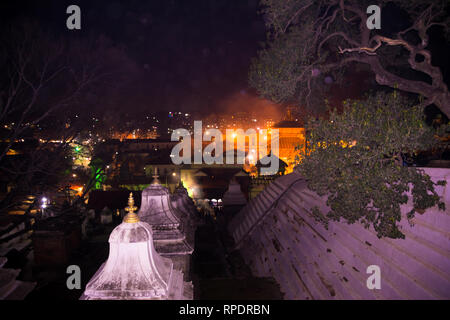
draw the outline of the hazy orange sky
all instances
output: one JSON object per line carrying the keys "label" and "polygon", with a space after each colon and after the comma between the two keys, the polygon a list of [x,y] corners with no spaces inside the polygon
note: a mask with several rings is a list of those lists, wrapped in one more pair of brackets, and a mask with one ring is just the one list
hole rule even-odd
{"label": "hazy orange sky", "polygon": [[247,112],[253,114],[259,118],[266,118],[281,119],[283,112],[284,108],[282,106],[265,99],[262,99],[254,95],[250,94],[246,92],[238,92],[219,102],[217,111],[223,114],[234,114],[237,112]]}

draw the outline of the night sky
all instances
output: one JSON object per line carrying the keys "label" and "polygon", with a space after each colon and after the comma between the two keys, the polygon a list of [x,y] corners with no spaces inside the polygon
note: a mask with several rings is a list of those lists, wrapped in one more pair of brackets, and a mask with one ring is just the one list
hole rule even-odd
{"label": "night sky", "polygon": [[[237,96],[245,96],[252,99],[255,94],[248,88],[247,79],[248,70],[251,58],[255,56],[260,42],[265,40],[265,30],[262,17],[258,15],[258,0],[172,0],[150,1],[77,1],[46,0],[36,1],[0,1],[0,19],[2,25],[14,24],[20,18],[35,20],[45,29],[58,36],[71,37],[103,36],[113,41],[115,45],[124,47],[127,54],[136,67],[127,74],[127,83],[122,90],[124,96],[117,100],[117,105],[112,107],[138,113],[164,110],[197,111],[220,112],[222,102]],[[66,28],[66,7],[71,4],[80,5],[82,30],[78,31],[71,31]]]}
{"label": "night sky", "polygon": [[[140,117],[159,111],[174,111],[193,112],[203,116],[210,113],[229,113],[242,110],[253,111],[267,110],[266,114],[278,113],[281,108],[266,101],[261,101],[254,90],[249,89],[247,79],[250,62],[265,39],[266,32],[262,17],[258,13],[258,0],[161,0],[155,1],[129,0],[125,1],[55,0],[1,0],[0,5],[0,27],[13,26],[22,19],[35,21],[44,29],[65,39],[90,38],[106,38],[116,46],[123,48],[132,68],[125,69],[123,81],[119,90],[113,94],[105,94],[96,105],[100,115],[109,109],[113,114]],[[354,74],[348,77],[345,88],[334,88],[330,100],[336,102],[349,97],[355,98],[375,84],[373,76]],[[450,78],[449,47],[439,30],[430,33],[430,49],[433,54],[433,63],[440,67],[448,84]],[[383,32],[395,32],[404,27],[408,20],[397,8],[393,7],[383,11]],[[82,30],[69,31],[66,27],[66,8],[72,4],[80,5]]]}

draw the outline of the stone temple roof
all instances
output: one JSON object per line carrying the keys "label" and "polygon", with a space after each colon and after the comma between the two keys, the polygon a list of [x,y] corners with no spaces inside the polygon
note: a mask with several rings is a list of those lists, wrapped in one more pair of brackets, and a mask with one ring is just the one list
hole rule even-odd
{"label": "stone temple roof", "polygon": [[301,121],[287,120],[283,120],[273,125],[273,128],[302,128],[304,127],[304,123]]}
{"label": "stone temple roof", "polygon": [[138,223],[124,223],[115,228],[110,235],[109,240],[110,243],[134,243],[152,241],[152,232],[151,227],[146,223],[140,222]]}
{"label": "stone temple roof", "polygon": [[173,208],[170,193],[167,188],[163,186],[156,180],[142,192],[141,206],[138,213],[140,219],[149,224],[154,232],[153,236],[155,241],[155,247],[160,254],[166,255],[178,255],[191,254],[194,249],[185,241],[186,237],[182,229],[182,223],[180,220],[183,212],[177,212],[178,208]]}
{"label": "stone temple roof", "polygon": [[191,291],[191,284],[183,282],[183,275],[179,270],[174,270],[172,261],[159,255],[153,245],[152,228],[145,222],[138,221],[132,223],[124,222],[115,228],[109,237],[110,251],[108,259],[99,269],[89,282],[81,299],[86,300],[122,300],[139,299],[143,300],[164,299],[192,299],[192,295],[185,295]]}
{"label": "stone temple roof", "polygon": [[167,188],[157,183],[153,183],[148,187],[144,189],[142,193],[141,204],[138,214],[140,219],[148,223],[153,227],[163,228],[164,227],[169,229],[178,227],[180,222],[171,205],[170,200],[170,193]]}

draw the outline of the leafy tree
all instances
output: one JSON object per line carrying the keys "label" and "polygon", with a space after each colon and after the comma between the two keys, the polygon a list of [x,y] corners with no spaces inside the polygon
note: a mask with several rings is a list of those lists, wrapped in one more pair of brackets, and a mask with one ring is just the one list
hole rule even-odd
{"label": "leafy tree", "polygon": [[318,100],[323,100],[329,87],[323,83],[342,80],[347,68],[353,68],[357,65],[368,67],[373,73],[378,84],[423,96],[423,106],[434,104],[450,118],[450,95],[442,73],[436,65],[429,47],[430,30],[434,27],[448,35],[450,20],[448,16],[449,4],[448,0],[382,0],[375,3],[381,7],[381,12],[395,13],[388,21],[397,25],[389,27],[381,19],[381,29],[369,30],[366,24],[368,16],[366,12],[369,5],[376,4],[370,0],[261,0],[263,16],[268,29],[266,46],[260,52],[252,64],[249,75],[250,85],[258,90],[261,95],[277,102],[281,102],[296,98],[310,108],[318,108]]}
{"label": "leafy tree", "polygon": [[[400,206],[408,201],[407,192],[411,192],[414,207],[407,215],[408,220],[413,218],[416,212],[422,213],[426,209],[436,205],[441,209],[446,209],[434,189],[436,184],[421,169],[404,166],[402,156],[429,148],[435,139],[436,131],[424,123],[423,106],[412,104],[395,94],[379,94],[362,101],[345,101],[343,112],[331,111],[328,119],[311,120],[308,124],[308,149],[297,169],[308,181],[309,188],[321,195],[328,195],[327,205],[331,208],[328,213],[322,213],[315,207],[314,212],[317,219],[327,223],[329,219],[338,221],[343,217],[349,224],[360,220],[367,228],[373,225],[379,237],[405,238],[397,226],[401,218]],[[440,180],[437,184],[445,184]]]}

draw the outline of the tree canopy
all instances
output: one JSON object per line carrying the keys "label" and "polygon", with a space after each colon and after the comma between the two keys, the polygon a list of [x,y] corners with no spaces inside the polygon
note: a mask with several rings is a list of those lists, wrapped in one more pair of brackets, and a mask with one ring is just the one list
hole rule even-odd
{"label": "tree canopy", "polygon": [[[379,94],[362,101],[346,101],[343,112],[331,111],[329,119],[311,120],[308,124],[308,149],[297,169],[308,181],[309,188],[319,194],[328,196],[327,204],[330,208],[329,212],[325,213],[314,210],[315,217],[326,223],[330,219],[338,221],[342,218],[349,223],[361,222],[367,227],[373,226],[379,237],[404,238],[397,224],[402,219],[400,207],[408,202],[408,191],[411,194],[414,208],[406,215],[408,219],[413,218],[416,212],[422,213],[427,208],[437,205],[442,209],[446,208],[434,189],[436,184],[421,169],[404,166],[403,155],[429,148],[435,139],[436,131],[424,123],[423,106],[413,104],[395,94]],[[446,183],[442,181],[437,184]]]}
{"label": "tree canopy", "polygon": [[[449,2],[445,0],[388,0],[377,1],[382,13],[381,29],[369,29],[366,24],[368,17],[366,10],[374,1],[360,0],[261,0],[262,12],[268,30],[266,44],[252,64],[249,75],[250,85],[258,90],[261,95],[274,101],[281,102],[296,98],[300,103],[312,108],[319,106],[319,100],[323,101],[328,87],[323,82],[341,81],[346,69],[357,64],[365,65],[374,74],[376,82],[381,85],[420,95],[423,99],[423,106],[434,104],[450,118],[450,95],[442,73],[439,67],[435,65],[429,45],[432,28],[438,28],[448,37],[450,22],[448,15]],[[383,20],[385,10],[395,13],[388,21]]]}

